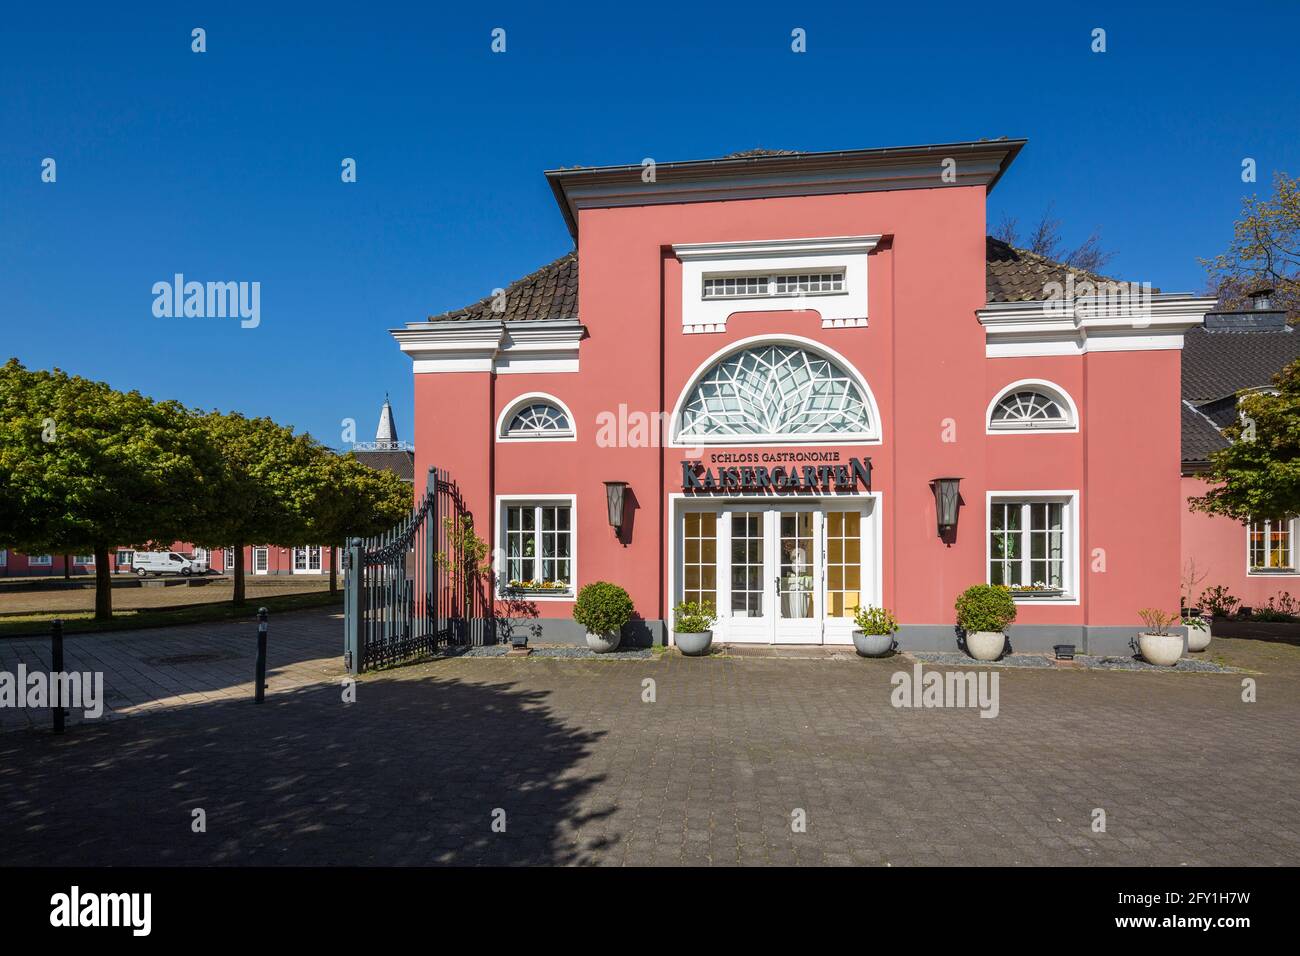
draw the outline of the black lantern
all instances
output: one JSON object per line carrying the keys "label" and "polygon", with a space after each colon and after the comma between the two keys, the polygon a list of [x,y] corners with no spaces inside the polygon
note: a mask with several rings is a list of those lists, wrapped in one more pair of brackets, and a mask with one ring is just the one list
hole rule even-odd
{"label": "black lantern", "polygon": [[935,478],[931,483],[935,498],[938,529],[938,533],[940,537],[956,527],[959,502],[959,488],[960,477]]}
{"label": "black lantern", "polygon": [[629,483],[622,481],[604,481],[606,487],[609,523],[616,533],[620,533],[623,522],[625,502],[625,494]]}

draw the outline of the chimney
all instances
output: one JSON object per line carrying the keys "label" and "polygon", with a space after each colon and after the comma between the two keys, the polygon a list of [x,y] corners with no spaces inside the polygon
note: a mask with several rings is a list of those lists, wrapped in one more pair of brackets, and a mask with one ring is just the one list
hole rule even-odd
{"label": "chimney", "polygon": [[1247,292],[1252,304],[1252,311],[1271,311],[1273,308],[1272,301],[1273,289],[1269,287],[1262,286]]}

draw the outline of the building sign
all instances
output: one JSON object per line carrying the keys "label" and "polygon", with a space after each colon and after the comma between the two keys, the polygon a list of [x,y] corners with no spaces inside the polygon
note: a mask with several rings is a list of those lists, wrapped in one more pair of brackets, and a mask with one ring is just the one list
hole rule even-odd
{"label": "building sign", "polygon": [[[847,493],[871,488],[871,459],[853,457],[842,463],[838,453],[819,453],[748,452],[731,455],[716,454],[708,468],[702,460],[682,460],[682,490],[687,493],[701,494],[782,493],[804,492],[821,493]],[[810,458],[817,459],[816,463],[800,463],[801,458],[805,461]]]}

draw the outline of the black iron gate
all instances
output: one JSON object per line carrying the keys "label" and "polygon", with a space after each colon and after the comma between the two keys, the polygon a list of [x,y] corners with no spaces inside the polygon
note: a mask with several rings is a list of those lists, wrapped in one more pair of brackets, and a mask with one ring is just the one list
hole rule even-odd
{"label": "black iron gate", "polygon": [[345,664],[352,673],[423,657],[448,645],[481,644],[490,639],[492,629],[485,581],[458,530],[473,522],[450,475],[430,467],[423,496],[407,518],[385,533],[369,539],[353,538],[345,549]]}

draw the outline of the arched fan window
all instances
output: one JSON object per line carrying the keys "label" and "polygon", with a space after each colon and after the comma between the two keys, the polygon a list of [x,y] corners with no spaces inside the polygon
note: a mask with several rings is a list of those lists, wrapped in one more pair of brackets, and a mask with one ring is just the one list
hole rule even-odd
{"label": "arched fan window", "polygon": [[989,424],[990,430],[1006,431],[1023,430],[1071,430],[1075,427],[1074,408],[1063,392],[1045,385],[1018,383],[1009,387],[992,403]]}
{"label": "arched fan window", "polygon": [[500,434],[503,439],[518,439],[547,440],[570,439],[575,436],[572,421],[567,409],[547,396],[524,396],[502,416],[503,425]]}
{"label": "arched fan window", "polygon": [[700,376],[681,404],[677,434],[679,441],[700,443],[770,439],[799,440],[830,436],[840,439],[873,439],[877,437],[873,403],[857,379],[838,363],[815,352],[792,345],[774,343],[749,347],[720,359]]}

